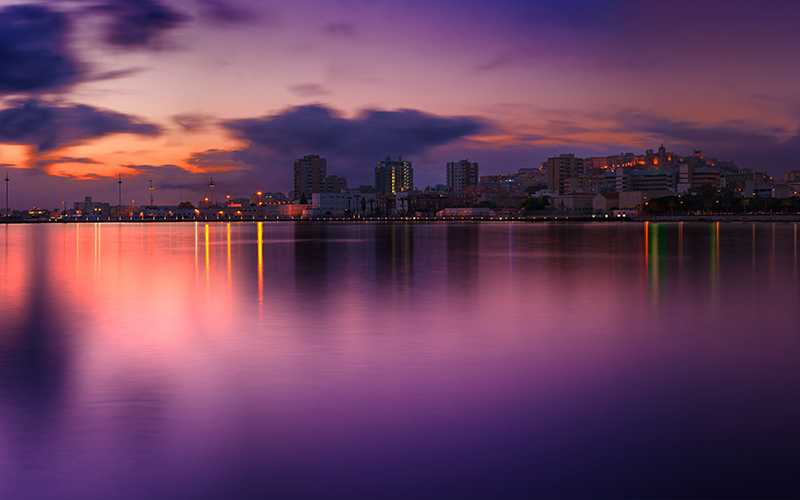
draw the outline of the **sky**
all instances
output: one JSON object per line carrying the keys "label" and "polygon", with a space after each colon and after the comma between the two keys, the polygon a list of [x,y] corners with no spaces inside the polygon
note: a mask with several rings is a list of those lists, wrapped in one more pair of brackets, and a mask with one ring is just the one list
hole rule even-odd
{"label": "sky", "polygon": [[800,2],[494,1],[414,1],[100,0],[57,0],[22,3],[0,0],[0,175],[8,174],[11,208],[54,208],[90,197],[116,205],[121,173],[124,203],[148,204],[150,180],[157,205],[199,200],[209,194],[209,178],[214,177],[215,195],[247,196],[256,191],[291,191],[294,159],[315,153],[327,158],[329,174],[347,175],[349,187],[372,183],[375,163],[390,155],[413,161],[416,187],[445,183],[445,163],[466,158],[479,163],[481,176],[536,166],[553,154],[602,156],[659,147],[684,155],[701,148],[706,155],[781,177],[786,170],[800,168],[800,37],[796,36]]}

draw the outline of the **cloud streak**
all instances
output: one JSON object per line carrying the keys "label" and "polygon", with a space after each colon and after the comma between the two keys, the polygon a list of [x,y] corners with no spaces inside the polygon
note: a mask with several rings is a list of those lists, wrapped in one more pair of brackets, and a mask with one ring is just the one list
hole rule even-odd
{"label": "cloud streak", "polygon": [[60,90],[78,81],[81,75],[80,67],[67,48],[68,21],[65,15],[43,6],[28,5],[9,6],[0,11],[0,94],[6,94],[51,91]]}
{"label": "cloud streak", "polygon": [[191,17],[155,0],[113,0],[93,6],[91,10],[108,16],[109,20],[106,30],[105,41],[113,46],[129,49],[145,48],[150,49],[161,49],[164,45],[163,36],[168,32],[186,23]]}
{"label": "cloud streak", "polygon": [[251,144],[231,157],[248,165],[254,171],[287,185],[293,159],[308,154],[318,154],[327,157],[330,173],[343,174],[358,182],[368,181],[376,162],[388,156],[404,155],[409,159],[433,149],[482,131],[488,127],[483,122],[471,117],[441,117],[410,109],[394,111],[367,110],[352,119],[344,118],[332,109],[319,105],[311,105],[292,108],[271,116],[228,121],[221,124],[240,138]]}
{"label": "cloud streak", "polygon": [[34,146],[37,152],[42,153],[91,139],[119,133],[125,133],[154,136],[159,134],[159,129],[154,125],[142,122],[131,116],[111,111],[99,109],[84,105],[51,106],[44,102],[36,99],[14,101],[12,107],[0,110],[0,143],[17,144]]}
{"label": "cloud streak", "polygon": [[256,143],[274,152],[292,155],[305,151],[323,151],[348,157],[363,157],[380,159],[388,154],[402,154],[413,155],[483,130],[486,126],[475,119],[466,117],[440,117],[413,110],[386,111],[368,110],[353,119],[342,118],[334,111],[323,106],[312,105],[294,108],[275,115],[258,118],[228,121],[222,124],[240,138]]}

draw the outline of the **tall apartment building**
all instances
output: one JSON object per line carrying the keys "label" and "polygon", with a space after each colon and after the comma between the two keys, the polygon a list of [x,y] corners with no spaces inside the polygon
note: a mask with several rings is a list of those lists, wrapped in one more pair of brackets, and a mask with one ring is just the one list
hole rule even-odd
{"label": "tall apartment building", "polygon": [[326,159],[316,155],[307,155],[301,159],[295,160],[294,167],[294,200],[300,200],[304,194],[309,201],[312,194],[321,192],[326,174],[327,170]]}
{"label": "tall apartment building", "polygon": [[466,159],[456,162],[448,162],[446,165],[447,184],[451,192],[456,193],[462,192],[465,187],[472,186],[477,186],[479,181],[478,167],[478,163],[472,163]]}
{"label": "tall apartment building", "polygon": [[384,161],[378,162],[375,171],[375,188],[379,190],[384,194],[392,194],[413,189],[413,170],[411,162],[403,161],[401,155],[395,162],[388,155]]}
{"label": "tall apartment building", "polygon": [[565,194],[565,183],[567,179],[585,174],[584,162],[582,158],[577,158],[572,154],[562,154],[558,157],[549,158],[543,164],[547,171],[547,182],[548,190],[556,191],[560,194]]}

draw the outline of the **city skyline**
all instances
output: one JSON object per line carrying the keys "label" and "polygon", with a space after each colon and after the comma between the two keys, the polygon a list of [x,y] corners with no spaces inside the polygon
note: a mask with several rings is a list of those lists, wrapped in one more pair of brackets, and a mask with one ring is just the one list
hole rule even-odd
{"label": "city skyline", "polygon": [[329,159],[328,171],[345,176],[352,185],[371,184],[376,160],[400,155],[413,162],[417,186],[443,183],[444,164],[466,158],[480,164],[482,175],[533,167],[554,154],[571,153],[584,157],[642,150],[663,143],[678,154],[689,155],[695,147],[742,167],[777,174],[793,169],[800,143],[796,131],[800,97],[791,85],[797,76],[798,43],[788,30],[799,9],[790,2],[775,2],[767,8],[745,3],[536,2],[401,4],[342,2],[336,4],[185,1],[84,0],[55,2],[0,2],[0,45],[6,55],[0,59],[0,166],[11,176],[11,207],[54,206],[89,195],[115,203],[118,175],[142,191],[128,198],[146,199],[150,179],[163,200],[200,198],[209,178],[244,196],[255,182],[272,192],[292,190],[292,161],[313,153]]}
{"label": "city skyline", "polygon": [[[184,196],[184,189],[175,200],[163,200],[159,203],[153,203],[154,187],[151,179],[124,179],[120,175],[114,182],[118,191],[117,202],[106,197],[83,196],[73,201],[61,200],[60,205],[77,207],[84,204],[103,207],[103,215],[108,216],[112,207],[171,208],[188,203],[194,208],[227,207],[275,205],[292,202],[317,206],[310,195],[322,193],[360,192],[366,189],[380,197],[391,197],[402,192],[412,195],[416,194],[453,195],[449,203],[464,203],[461,192],[470,185],[471,197],[485,193],[512,193],[524,204],[524,197],[551,197],[573,193],[577,195],[634,191],[640,191],[643,185],[664,195],[698,194],[702,185],[714,186],[715,193],[740,197],[769,196],[766,191],[778,185],[790,195],[800,187],[800,170],[792,169],[772,175],[738,167],[734,160],[725,161],[705,156],[703,149],[694,149],[690,156],[667,151],[663,144],[656,150],[651,148],[641,152],[621,152],[615,155],[578,157],[571,153],[562,153],[540,162],[538,167],[521,167],[517,171],[478,175],[478,163],[464,159],[448,162],[442,168],[441,182],[423,187],[414,184],[412,162],[387,158],[377,162],[373,183],[353,185],[340,173],[326,171],[327,159],[314,154],[293,160],[294,186],[303,185],[307,189],[284,192],[268,190],[269,186],[249,186],[242,192],[231,192],[226,185],[217,189],[218,196],[214,198],[215,181],[209,176],[203,182],[203,187]],[[34,207],[14,211],[31,214],[50,213],[47,206]],[[753,181],[760,194],[742,189],[744,180]],[[145,183],[127,189],[123,198],[122,187],[129,180]],[[384,172],[389,164],[400,170],[390,175]],[[396,178],[398,188],[393,190],[386,183]],[[56,218],[62,210],[57,207],[51,212]],[[523,182],[513,182],[518,176],[524,178]],[[141,197],[138,204],[131,194]],[[8,190],[9,180],[6,176],[5,183]]]}

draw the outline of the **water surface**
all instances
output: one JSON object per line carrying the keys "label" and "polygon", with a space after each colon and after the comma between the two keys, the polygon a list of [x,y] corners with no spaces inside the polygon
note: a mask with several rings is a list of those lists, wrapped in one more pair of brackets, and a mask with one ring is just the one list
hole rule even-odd
{"label": "water surface", "polygon": [[479,223],[383,224],[351,223],[178,223],[166,224],[0,225],[0,498],[316,498],[391,497],[800,497],[800,354],[797,224]]}

